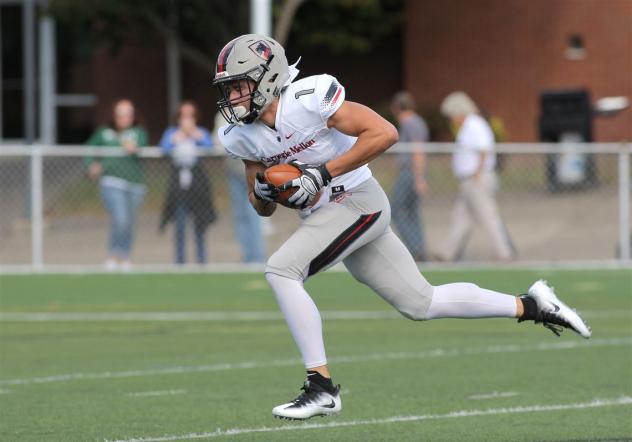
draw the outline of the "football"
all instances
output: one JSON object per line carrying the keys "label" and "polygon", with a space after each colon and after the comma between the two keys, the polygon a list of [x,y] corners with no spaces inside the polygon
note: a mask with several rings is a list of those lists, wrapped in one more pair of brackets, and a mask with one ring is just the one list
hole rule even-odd
{"label": "football", "polygon": [[[280,186],[296,178],[300,177],[302,173],[299,168],[289,164],[279,164],[270,167],[264,171],[264,177],[267,182],[276,186]],[[289,197],[293,195],[296,190],[295,188],[290,188],[290,189],[280,192],[277,201],[281,203],[285,203]],[[317,203],[320,197],[320,192],[310,204],[310,207]]]}
{"label": "football", "polygon": [[[278,187],[285,183],[301,176],[301,170],[289,164],[278,164],[265,170],[264,175],[266,181],[271,184]],[[291,188],[279,193],[277,200],[280,202],[285,202],[297,189]]]}

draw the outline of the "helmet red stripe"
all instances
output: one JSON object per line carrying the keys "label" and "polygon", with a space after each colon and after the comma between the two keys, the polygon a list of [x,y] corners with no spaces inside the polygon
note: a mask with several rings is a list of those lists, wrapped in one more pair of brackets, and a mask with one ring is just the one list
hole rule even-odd
{"label": "helmet red stripe", "polygon": [[217,64],[217,73],[225,71],[228,58],[229,55],[234,46],[235,45],[231,42],[223,48],[218,57]]}

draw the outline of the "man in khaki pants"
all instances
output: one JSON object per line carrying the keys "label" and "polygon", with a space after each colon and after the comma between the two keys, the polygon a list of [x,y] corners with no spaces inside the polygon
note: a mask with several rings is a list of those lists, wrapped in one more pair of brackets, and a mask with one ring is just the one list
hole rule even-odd
{"label": "man in khaki pants", "polygon": [[441,260],[454,260],[463,253],[473,222],[479,222],[488,234],[498,260],[509,261],[513,259],[515,253],[501,217],[495,199],[495,194],[497,187],[497,176],[495,172],[496,157],[494,151],[494,135],[487,121],[479,115],[479,109],[465,92],[453,92],[446,97],[441,106],[441,111],[458,130],[456,138],[457,149],[453,156],[452,167],[455,177],[460,181],[458,198],[452,213],[449,235],[441,250],[436,253],[436,257]]}

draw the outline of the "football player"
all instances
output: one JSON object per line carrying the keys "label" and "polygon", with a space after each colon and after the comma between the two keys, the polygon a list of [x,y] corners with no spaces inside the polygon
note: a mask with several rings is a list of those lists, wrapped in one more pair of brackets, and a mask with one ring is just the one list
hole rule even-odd
{"label": "football player", "polygon": [[[552,289],[542,281],[535,282],[524,295],[518,297],[485,289],[470,283],[456,283],[433,286],[421,275],[410,253],[390,228],[390,205],[384,192],[366,164],[398,141],[397,129],[368,107],[345,99],[345,89],[334,77],[326,74],[295,80],[298,73],[296,65],[289,66],[282,46],[267,36],[248,34],[230,41],[218,55],[214,81],[220,92],[218,107],[228,123],[218,134],[229,155],[244,161],[247,176],[250,201],[260,216],[272,216],[277,206],[276,197],[280,190],[294,188],[295,192],[285,204],[301,212],[302,224],[268,260],[264,275],[274,293],[307,369],[307,378],[298,398],[273,408],[273,416],[290,419],[307,419],[314,416],[335,414],[341,410],[340,386],[333,383],[327,364],[319,312],[303,285],[306,279],[341,261],[357,280],[367,285],[406,317],[413,320],[427,320],[439,318],[475,318],[504,317],[541,323],[558,335],[563,328],[569,328],[585,338],[590,337],[591,331],[575,312],[557,298]],[[292,163],[302,171],[302,176],[278,188],[266,182],[262,173],[266,168],[279,163]]]}

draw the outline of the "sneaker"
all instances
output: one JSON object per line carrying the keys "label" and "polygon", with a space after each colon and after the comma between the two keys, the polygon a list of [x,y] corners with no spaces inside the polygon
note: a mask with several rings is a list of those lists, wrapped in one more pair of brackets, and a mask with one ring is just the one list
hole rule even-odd
{"label": "sneaker", "polygon": [[555,294],[552,288],[547,285],[546,281],[540,280],[532,285],[525,296],[533,299],[536,303],[538,307],[538,312],[534,323],[541,323],[559,337],[564,328],[569,328],[587,339],[591,336],[591,330],[577,313],[575,310],[570,308],[560,300]]}
{"label": "sneaker", "polygon": [[334,386],[332,391],[328,391],[321,386],[313,382],[306,380],[302,388],[303,392],[297,398],[290,402],[273,408],[272,413],[274,417],[282,419],[297,420],[304,420],[316,416],[327,416],[337,414],[341,411],[340,385]]}
{"label": "sneaker", "polygon": [[118,270],[119,266],[119,264],[117,260],[113,258],[108,258],[104,263],[104,267],[106,271],[111,272]]}
{"label": "sneaker", "polygon": [[120,263],[120,270],[124,272],[131,272],[132,268],[132,264],[130,260],[122,260]]}

